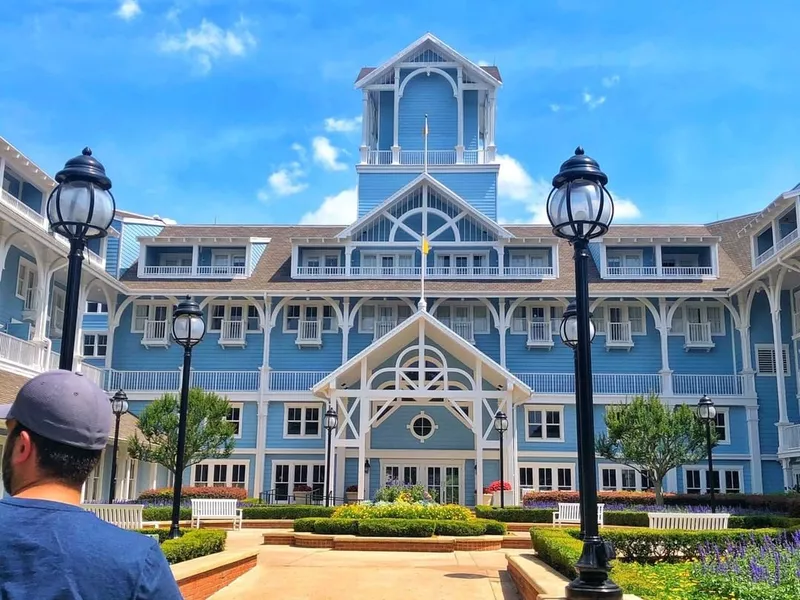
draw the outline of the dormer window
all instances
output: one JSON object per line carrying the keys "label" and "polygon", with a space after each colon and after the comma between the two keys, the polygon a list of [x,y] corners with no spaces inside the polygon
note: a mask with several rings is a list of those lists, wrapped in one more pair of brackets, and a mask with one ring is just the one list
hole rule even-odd
{"label": "dormer window", "polygon": [[361,260],[362,265],[361,270],[361,275],[381,275],[385,276],[410,275],[414,275],[414,255],[410,253],[363,253]]}
{"label": "dormer window", "polygon": [[339,252],[331,253],[308,254],[304,256],[304,268],[305,274],[311,275],[328,274],[337,274],[339,265]]}
{"label": "dormer window", "polygon": [[437,252],[435,256],[435,267],[430,274],[434,276],[439,275],[481,275],[485,274],[489,261],[488,253],[452,253],[443,254]]}
{"label": "dormer window", "polygon": [[224,251],[214,250],[212,253],[212,274],[245,274],[246,266],[246,260],[244,252],[234,251]]}
{"label": "dormer window", "polygon": [[22,190],[22,184],[20,180],[11,174],[7,167],[3,172],[2,190],[15,198],[20,199]]}
{"label": "dormer window", "polygon": [[643,255],[642,251],[619,251],[609,250],[607,254],[607,262],[609,275],[640,275],[643,264]]}

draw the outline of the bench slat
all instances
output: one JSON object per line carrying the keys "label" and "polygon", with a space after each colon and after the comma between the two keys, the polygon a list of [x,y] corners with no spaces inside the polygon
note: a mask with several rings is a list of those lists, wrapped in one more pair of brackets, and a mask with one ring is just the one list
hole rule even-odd
{"label": "bench slat", "polygon": [[714,530],[727,529],[729,520],[730,514],[726,513],[648,513],[649,527],[655,529],[703,530]]}

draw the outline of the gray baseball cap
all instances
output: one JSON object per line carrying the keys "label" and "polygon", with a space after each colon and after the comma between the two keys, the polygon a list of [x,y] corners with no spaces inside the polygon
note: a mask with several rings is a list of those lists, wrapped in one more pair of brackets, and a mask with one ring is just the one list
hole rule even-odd
{"label": "gray baseball cap", "polygon": [[112,409],[109,398],[101,388],[81,374],[63,370],[56,370],[43,373],[31,379],[20,388],[12,405],[0,406],[0,419],[14,419],[32,431],[50,440],[83,449],[102,450],[106,446],[113,419]]}

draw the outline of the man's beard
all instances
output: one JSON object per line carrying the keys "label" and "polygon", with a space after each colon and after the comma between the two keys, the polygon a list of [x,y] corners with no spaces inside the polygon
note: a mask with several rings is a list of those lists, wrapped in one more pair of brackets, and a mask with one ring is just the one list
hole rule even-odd
{"label": "man's beard", "polygon": [[13,450],[14,443],[7,443],[4,448],[2,459],[2,472],[3,486],[5,490],[9,495],[13,495],[12,487],[12,470],[11,457]]}

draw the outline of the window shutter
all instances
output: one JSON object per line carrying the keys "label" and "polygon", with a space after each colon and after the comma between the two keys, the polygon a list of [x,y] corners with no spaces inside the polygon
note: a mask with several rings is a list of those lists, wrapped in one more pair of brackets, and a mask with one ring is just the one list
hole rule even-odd
{"label": "window shutter", "polygon": [[776,374],[776,365],[774,349],[770,347],[757,347],[756,354],[757,371],[761,374]]}
{"label": "window shutter", "polygon": [[782,351],[783,365],[783,369],[784,375],[788,376],[790,373],[789,360],[789,356],[787,348],[783,346]]}

